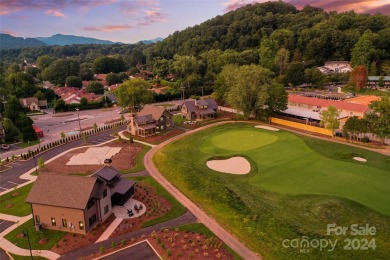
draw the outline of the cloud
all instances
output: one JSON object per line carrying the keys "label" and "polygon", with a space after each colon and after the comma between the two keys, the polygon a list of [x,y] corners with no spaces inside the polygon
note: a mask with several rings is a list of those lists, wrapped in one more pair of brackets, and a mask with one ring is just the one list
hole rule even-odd
{"label": "cloud", "polygon": [[59,17],[65,17],[65,15],[59,11],[53,10],[54,9],[50,9],[44,13],[47,15]]}
{"label": "cloud", "polygon": [[[238,8],[246,5],[253,2],[257,2],[256,1],[242,0],[231,0],[222,4],[225,6],[225,12],[228,12],[234,10]],[[258,2],[260,2],[259,0]]]}
{"label": "cloud", "polygon": [[124,24],[126,25],[103,25],[99,27],[95,26],[90,26],[84,27],[81,29],[88,31],[95,31],[108,32],[122,30],[130,29],[134,27],[134,26]]}
{"label": "cloud", "polygon": [[374,14],[380,13],[386,15],[390,15],[390,4],[386,4],[386,5],[370,8],[366,9],[365,12],[365,13]]}
{"label": "cloud", "polygon": [[117,2],[117,0],[0,0],[0,15],[5,15],[11,13],[19,12],[25,10],[46,10],[50,9],[55,10],[60,10],[68,7],[81,8],[89,8],[98,6],[111,4]]}

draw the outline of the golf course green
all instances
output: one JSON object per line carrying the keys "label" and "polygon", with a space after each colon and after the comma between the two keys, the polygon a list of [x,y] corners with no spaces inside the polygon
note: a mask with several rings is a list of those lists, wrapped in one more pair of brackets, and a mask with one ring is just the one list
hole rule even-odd
{"label": "golf course green", "polygon": [[[153,159],[161,173],[185,194],[217,219],[223,225],[255,251],[268,258],[293,257],[302,257],[300,251],[283,248],[281,242],[285,238],[293,238],[303,236],[319,238],[324,236],[327,224],[348,225],[352,223],[362,224],[369,223],[377,228],[376,240],[380,243],[374,251],[345,251],[340,244],[332,253],[312,249],[306,257],[347,257],[374,256],[388,258],[390,254],[390,158],[381,154],[362,149],[297,135],[284,131],[276,132],[255,128],[253,124],[237,123],[213,127],[185,137],[164,147],[156,153]],[[205,163],[212,158],[229,158],[234,156],[242,156],[248,159],[251,164],[251,172],[246,175],[232,175],[215,171],[208,168]],[[364,157],[368,162],[357,162],[353,157]]]}

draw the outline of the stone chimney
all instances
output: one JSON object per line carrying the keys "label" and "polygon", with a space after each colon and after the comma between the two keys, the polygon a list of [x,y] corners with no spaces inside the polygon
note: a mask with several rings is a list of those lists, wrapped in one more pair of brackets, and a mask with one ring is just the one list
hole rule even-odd
{"label": "stone chimney", "polygon": [[128,129],[130,133],[134,136],[136,135],[136,125],[134,121],[135,119],[135,115],[136,114],[132,113],[130,115],[130,125],[129,123],[130,128]]}

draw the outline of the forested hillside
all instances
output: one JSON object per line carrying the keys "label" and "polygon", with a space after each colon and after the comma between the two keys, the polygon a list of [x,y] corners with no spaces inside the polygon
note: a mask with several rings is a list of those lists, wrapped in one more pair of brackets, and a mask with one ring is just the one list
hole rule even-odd
{"label": "forested hillside", "polygon": [[13,36],[6,34],[0,33],[0,49],[20,48],[29,47],[45,46],[46,44],[36,39],[32,38],[13,37]]}
{"label": "forested hillside", "polygon": [[218,16],[194,27],[172,34],[163,41],[155,44],[151,49],[150,56],[172,59],[174,54],[196,56],[212,49],[243,51],[249,49],[259,49],[261,41],[267,38],[277,43],[279,47],[283,47],[289,50],[291,54],[301,55],[302,59],[308,62],[314,61],[315,63],[320,64],[327,60],[350,60],[352,48],[367,29],[376,34],[371,40],[376,51],[371,59],[390,59],[390,17],[383,15],[375,15],[357,14],[353,12],[342,13],[332,12],[328,13],[319,8],[308,6],[299,11],[292,5],[280,1],[249,5],[230,12],[222,16]]}

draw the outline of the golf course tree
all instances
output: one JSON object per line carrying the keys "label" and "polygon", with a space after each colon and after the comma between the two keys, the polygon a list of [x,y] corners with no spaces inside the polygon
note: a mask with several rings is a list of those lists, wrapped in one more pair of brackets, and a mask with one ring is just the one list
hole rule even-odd
{"label": "golf course tree", "polygon": [[288,94],[283,85],[276,83],[272,83],[267,89],[268,98],[267,99],[265,103],[265,110],[267,117],[270,117],[278,113],[287,109],[288,98]]}
{"label": "golf course tree", "polygon": [[368,122],[370,128],[370,132],[374,134],[384,142],[385,138],[390,138],[390,96],[382,96],[381,99],[373,102],[369,105],[370,111],[366,113],[365,118]]}
{"label": "golf course tree", "polygon": [[[225,66],[218,77],[220,81],[224,83],[224,86],[217,90],[218,95],[223,97],[221,98],[235,109],[242,112],[245,119],[247,119],[251,116],[256,116],[259,111],[264,108],[268,95],[267,89],[271,86],[271,80],[274,73],[268,69],[255,65],[246,65],[242,66],[228,65],[230,66]],[[227,94],[221,95],[224,91]]]}
{"label": "golf course tree", "polygon": [[350,138],[352,141],[352,138],[359,140],[360,135],[369,132],[368,123],[364,118],[359,119],[357,116],[353,116],[348,118],[343,127],[343,133],[346,138]]}
{"label": "golf course tree", "polygon": [[339,127],[339,123],[338,119],[340,115],[340,113],[337,109],[337,108],[333,106],[329,106],[327,110],[324,110],[320,112],[320,119],[321,117],[320,125],[327,129],[331,130],[334,137],[334,131],[338,129]]}
{"label": "golf course tree", "polygon": [[118,105],[122,107],[128,107],[134,112],[136,111],[136,107],[150,102],[154,99],[151,91],[149,91],[150,83],[142,79],[132,79],[127,81],[126,81],[119,86],[116,91],[116,96],[118,100]]}

